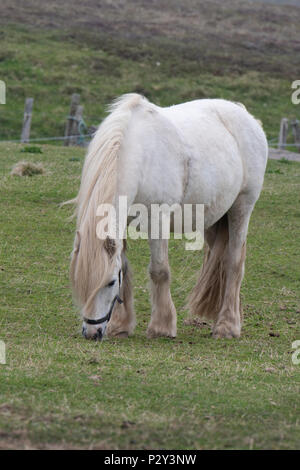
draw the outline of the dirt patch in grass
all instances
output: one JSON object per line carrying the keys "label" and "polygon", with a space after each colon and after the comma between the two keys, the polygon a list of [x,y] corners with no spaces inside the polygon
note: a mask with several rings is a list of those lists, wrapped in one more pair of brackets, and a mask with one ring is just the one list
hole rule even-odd
{"label": "dirt patch in grass", "polygon": [[274,148],[271,148],[269,151],[269,158],[277,160],[287,161],[293,161],[300,162],[300,153],[291,152],[286,150],[282,150]]}

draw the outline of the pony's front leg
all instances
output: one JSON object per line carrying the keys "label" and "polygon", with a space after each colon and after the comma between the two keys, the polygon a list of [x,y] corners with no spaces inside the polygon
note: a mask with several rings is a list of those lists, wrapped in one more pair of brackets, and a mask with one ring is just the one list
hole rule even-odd
{"label": "pony's front leg", "polygon": [[176,335],[176,329],[177,321],[176,310],[171,297],[170,288],[170,270],[168,260],[168,240],[150,240],[149,242],[151,253],[151,259],[149,269],[151,294],[152,310],[151,319],[147,331],[148,338],[153,338],[162,336],[174,338]]}
{"label": "pony's front leg", "polygon": [[120,295],[123,301],[122,304],[117,303],[113,311],[111,319],[108,324],[106,332],[107,336],[112,337],[121,337],[125,338],[132,334],[136,325],[136,318],[133,303],[133,297],[132,276],[130,267],[127,259],[123,253],[123,264],[122,268],[123,272],[123,280],[120,292]]}

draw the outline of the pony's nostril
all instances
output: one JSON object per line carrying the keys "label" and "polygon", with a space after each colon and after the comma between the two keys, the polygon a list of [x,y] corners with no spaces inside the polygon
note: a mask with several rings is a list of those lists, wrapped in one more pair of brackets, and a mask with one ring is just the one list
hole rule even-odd
{"label": "pony's nostril", "polygon": [[86,328],[84,325],[82,328],[82,336],[86,337]]}
{"label": "pony's nostril", "polygon": [[103,336],[102,330],[100,327],[97,331],[97,339],[101,340]]}
{"label": "pony's nostril", "polygon": [[101,341],[103,336],[102,330],[100,327],[94,335],[92,339],[97,341],[97,340]]}

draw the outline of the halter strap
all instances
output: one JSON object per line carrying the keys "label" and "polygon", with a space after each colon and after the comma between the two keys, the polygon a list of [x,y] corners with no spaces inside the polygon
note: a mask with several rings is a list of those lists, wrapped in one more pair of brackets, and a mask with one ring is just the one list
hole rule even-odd
{"label": "halter strap", "polygon": [[108,313],[105,317],[102,318],[97,320],[89,319],[85,317],[83,317],[83,319],[87,324],[94,325],[100,324],[110,320],[114,306],[116,301],[120,304],[124,303],[123,302],[123,300],[118,296],[120,295],[116,295],[112,302],[110,309]]}

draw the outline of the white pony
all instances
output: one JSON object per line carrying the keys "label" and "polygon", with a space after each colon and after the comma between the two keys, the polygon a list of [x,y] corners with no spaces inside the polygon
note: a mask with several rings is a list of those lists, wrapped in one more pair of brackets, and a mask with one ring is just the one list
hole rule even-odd
{"label": "white pony", "polygon": [[[213,333],[214,338],[228,338],[239,337],[241,330],[240,288],[243,277],[249,219],[262,188],[268,152],[267,142],[261,124],[240,104],[218,99],[203,99],[163,108],[153,104],[139,94],[129,94],[121,97],[111,106],[109,115],[100,126],[89,147],[83,169],[80,190],[76,199],[77,207],[77,229],[71,263],[71,278],[75,297],[81,308],[83,319],[83,333],[86,338],[101,339],[105,332],[111,336],[129,336],[136,326],[130,272],[123,242],[120,238],[100,240],[96,233],[98,205],[105,203],[115,204],[118,196],[127,196],[128,206],[139,202],[149,207],[152,203],[163,204],[205,204],[205,237],[207,249],[199,279],[190,296],[189,303],[191,314],[214,320]],[[149,269],[151,284],[152,313],[147,332],[149,338],[161,336],[176,337],[176,312],[170,293],[170,271],[168,261],[168,241],[162,239],[150,240],[151,259]]]}

